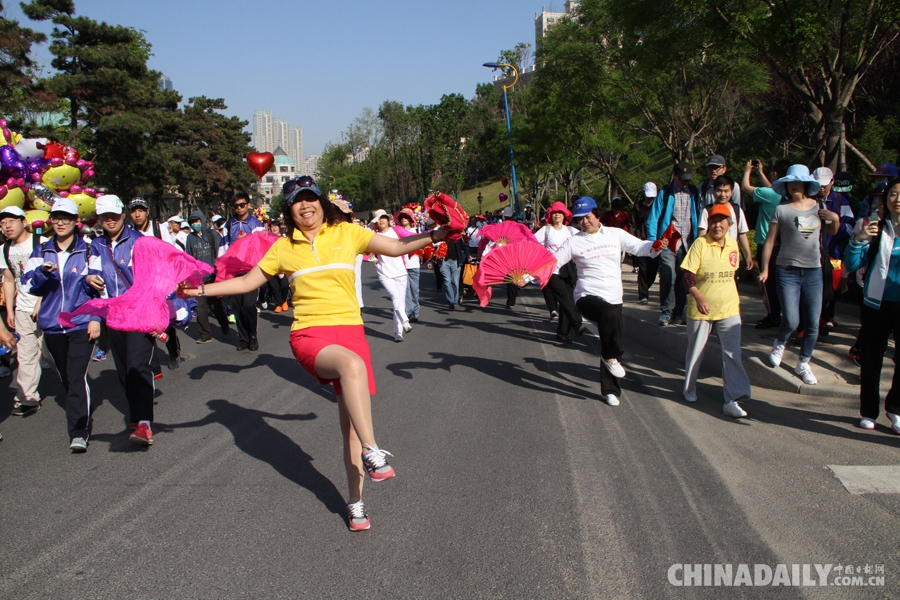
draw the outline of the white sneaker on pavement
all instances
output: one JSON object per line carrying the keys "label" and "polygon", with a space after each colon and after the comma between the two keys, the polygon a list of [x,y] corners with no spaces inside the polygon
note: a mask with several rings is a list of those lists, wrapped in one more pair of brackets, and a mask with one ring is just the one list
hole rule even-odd
{"label": "white sneaker on pavement", "polygon": [[731,401],[723,404],[723,413],[727,416],[734,418],[740,418],[747,417],[748,413],[740,407],[740,405],[735,401]]}
{"label": "white sneaker on pavement", "polygon": [[858,426],[862,429],[867,430],[874,430],[876,426],[876,420],[864,417],[860,421]]}
{"label": "white sneaker on pavement", "polygon": [[886,414],[890,421],[892,425],[892,429],[895,433],[900,434],[900,415],[895,414],[887,412]]}
{"label": "white sneaker on pavement", "polygon": [[408,323],[407,323],[403,325],[403,331],[404,333],[408,333],[412,331],[412,326]]}
{"label": "white sneaker on pavement", "polygon": [[615,359],[608,361],[604,360],[601,356],[601,363],[613,376],[617,378],[621,378],[625,377],[626,373],[624,369],[619,361]]}
{"label": "white sneaker on pavement", "polygon": [[608,394],[604,396],[604,401],[610,406],[617,406],[620,404],[620,400],[613,394]]}
{"label": "white sneaker on pavement", "polygon": [[772,366],[776,367],[780,366],[783,356],[785,349],[785,344],[780,344],[776,341],[773,345],[772,350],[769,355],[769,360]]}
{"label": "white sneaker on pavement", "polygon": [[795,369],[795,373],[800,376],[803,382],[808,385],[816,385],[818,382],[810,367],[808,362],[800,361]]}

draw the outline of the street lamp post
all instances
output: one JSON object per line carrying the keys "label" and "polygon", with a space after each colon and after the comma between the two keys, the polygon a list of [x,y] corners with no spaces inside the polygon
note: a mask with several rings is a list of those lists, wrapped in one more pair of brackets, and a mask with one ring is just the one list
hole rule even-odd
{"label": "street lamp post", "polygon": [[494,69],[506,67],[513,70],[515,78],[511,85],[502,85],[503,89],[506,119],[510,149],[510,156],[515,216],[517,220],[520,216],[519,207],[519,201],[517,189],[517,181],[514,156],[511,133],[511,125],[507,90],[513,88],[517,83],[519,76],[518,71],[514,65],[502,63],[489,62],[482,65],[485,67]]}
{"label": "street lamp post", "polygon": [[479,191],[478,195],[477,196],[477,200],[479,207],[479,214],[483,214],[482,211],[482,207],[483,197],[481,192]]}

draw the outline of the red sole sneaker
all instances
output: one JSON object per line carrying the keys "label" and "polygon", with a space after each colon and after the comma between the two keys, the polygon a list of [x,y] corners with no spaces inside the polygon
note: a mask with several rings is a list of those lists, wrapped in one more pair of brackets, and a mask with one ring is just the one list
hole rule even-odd
{"label": "red sole sneaker", "polygon": [[137,429],[132,433],[129,439],[133,443],[146,446],[149,446],[153,444],[153,438],[151,430],[145,425],[139,425]]}
{"label": "red sole sneaker", "polygon": [[380,473],[376,472],[367,472],[369,479],[374,483],[381,482],[391,478],[395,477],[395,472],[393,468],[389,471]]}
{"label": "red sole sneaker", "polygon": [[366,519],[366,520],[363,524],[354,523],[354,521],[348,519],[348,529],[352,532],[365,531],[371,529],[371,525],[370,520]]}

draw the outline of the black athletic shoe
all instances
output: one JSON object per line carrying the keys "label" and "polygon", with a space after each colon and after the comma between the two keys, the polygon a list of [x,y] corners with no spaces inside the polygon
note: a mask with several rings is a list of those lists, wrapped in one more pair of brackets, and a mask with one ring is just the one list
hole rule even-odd
{"label": "black athletic shoe", "polygon": [[248,342],[241,341],[236,348],[237,351],[242,351],[246,350],[250,347],[249,346]]}
{"label": "black athletic shoe", "polygon": [[24,417],[33,414],[38,411],[42,406],[39,404],[31,406],[27,405],[23,405],[18,402],[16,402],[11,412],[11,415]]}
{"label": "black athletic shoe", "polygon": [[418,317],[409,317],[409,322],[411,323],[415,323],[419,322],[419,321]]}
{"label": "black athletic shoe", "polygon": [[260,348],[259,347],[258,339],[254,337],[252,338],[251,338],[249,343],[248,348],[251,351],[256,351]]}
{"label": "black athletic shoe", "polygon": [[557,342],[565,344],[572,343],[572,340],[567,337],[560,334],[556,334],[556,340]]}
{"label": "black athletic shoe", "polygon": [[184,360],[179,356],[174,357],[170,357],[168,361],[168,369],[173,370],[179,368],[180,364]]}
{"label": "black athletic shoe", "polygon": [[767,329],[775,329],[780,328],[781,320],[782,319],[768,315],[757,322],[755,326],[756,329],[764,330]]}

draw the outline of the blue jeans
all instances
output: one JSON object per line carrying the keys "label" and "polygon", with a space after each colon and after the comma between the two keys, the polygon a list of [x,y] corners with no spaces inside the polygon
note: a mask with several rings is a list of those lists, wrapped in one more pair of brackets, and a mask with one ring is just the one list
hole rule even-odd
{"label": "blue jeans", "polygon": [[778,294],[783,316],[776,338],[777,344],[785,344],[793,332],[799,326],[802,312],[804,332],[800,355],[801,362],[807,362],[811,357],[817,340],[822,304],[823,276],[821,268],[781,267],[777,266]]}
{"label": "blue jeans", "polygon": [[420,268],[409,268],[407,274],[408,275],[405,306],[406,312],[408,317],[418,318],[420,309],[419,304],[419,290]]}
{"label": "blue jeans", "polygon": [[460,267],[456,260],[442,260],[440,267],[440,271],[443,277],[443,288],[448,304],[455,305],[459,303],[459,289]]}
{"label": "blue jeans", "polygon": [[661,312],[666,314],[671,318],[683,316],[686,303],[686,292],[683,281],[681,265],[687,252],[684,243],[680,248],[674,254],[666,247],[659,256],[659,288]]}

